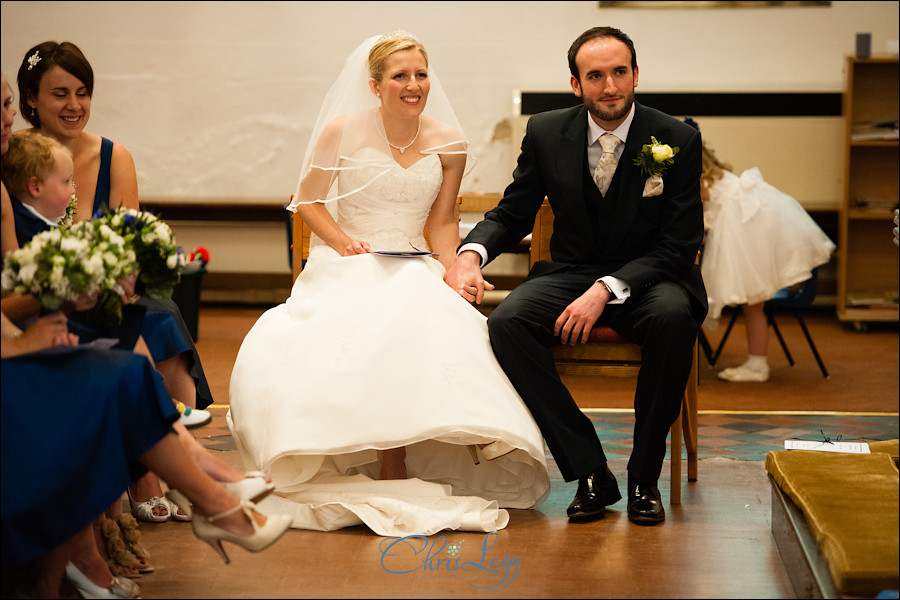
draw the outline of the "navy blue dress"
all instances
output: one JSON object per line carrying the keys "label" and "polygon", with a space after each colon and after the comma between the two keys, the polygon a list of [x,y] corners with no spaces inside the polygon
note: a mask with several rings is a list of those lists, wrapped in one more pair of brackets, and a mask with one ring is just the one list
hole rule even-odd
{"label": "navy blue dress", "polygon": [[[192,336],[176,303],[170,300],[153,299],[142,295],[136,304],[146,307],[147,311],[145,318],[144,338],[155,361],[161,361],[189,350],[188,367],[196,388],[196,407],[202,410],[213,403],[211,392]],[[111,185],[111,165],[113,142],[106,138],[101,138],[101,162],[95,192],[92,214],[109,207],[109,197]],[[172,328],[172,320],[181,334],[174,337],[170,332],[165,335],[147,335],[147,331]]]}
{"label": "navy blue dress", "polygon": [[128,485],[147,471],[138,458],[167,434],[179,415],[156,370],[146,358],[127,351],[78,348],[64,352],[31,354],[2,360],[0,438],[2,470],[2,563],[4,571],[47,553],[83,529],[121,497]]}

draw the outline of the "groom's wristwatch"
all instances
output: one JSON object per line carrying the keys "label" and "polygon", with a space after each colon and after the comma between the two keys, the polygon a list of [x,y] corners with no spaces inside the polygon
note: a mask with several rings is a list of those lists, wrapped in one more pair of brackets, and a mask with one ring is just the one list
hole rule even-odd
{"label": "groom's wristwatch", "polygon": [[610,286],[604,281],[602,280],[598,280],[599,283],[605,288],[609,295],[609,300],[613,300],[617,299],[617,296]]}

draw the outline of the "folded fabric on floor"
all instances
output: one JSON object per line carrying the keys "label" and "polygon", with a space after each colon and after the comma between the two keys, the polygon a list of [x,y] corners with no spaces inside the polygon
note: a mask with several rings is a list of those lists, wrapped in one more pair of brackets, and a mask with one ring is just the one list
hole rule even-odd
{"label": "folded fabric on floor", "polygon": [[873,596],[884,590],[896,590],[900,581],[900,552],[898,548],[898,508],[900,504],[900,482],[896,460],[898,453],[898,440],[870,443],[871,454],[851,454],[797,450],[768,452],[765,468],[779,487],[802,511],[825,559],[835,585],[840,592],[848,595]]}

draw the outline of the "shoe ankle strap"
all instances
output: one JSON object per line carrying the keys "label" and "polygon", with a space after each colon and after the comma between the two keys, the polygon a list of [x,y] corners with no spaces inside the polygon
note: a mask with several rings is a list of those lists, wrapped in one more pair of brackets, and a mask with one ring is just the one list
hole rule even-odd
{"label": "shoe ankle strap", "polygon": [[252,523],[253,520],[251,514],[252,504],[245,499],[240,499],[237,505],[221,513],[212,516],[206,517],[209,522],[212,522],[226,517],[240,510],[242,510],[250,519]]}

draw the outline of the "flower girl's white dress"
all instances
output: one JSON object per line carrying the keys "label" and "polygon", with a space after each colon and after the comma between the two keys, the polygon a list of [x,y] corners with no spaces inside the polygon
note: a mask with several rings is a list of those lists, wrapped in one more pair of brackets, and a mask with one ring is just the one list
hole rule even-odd
{"label": "flower girl's white dress", "polygon": [[[507,526],[507,508],[531,508],[543,501],[550,488],[542,437],[531,415],[496,362],[488,338],[485,317],[442,282],[444,268],[432,257],[398,258],[366,254],[343,258],[321,241],[312,248],[308,261],[287,302],[266,312],[247,335],[238,354],[231,379],[228,423],[247,469],[260,469],[272,477],[277,491],[260,503],[261,511],[293,514],[295,528],[331,530],[363,523],[381,536],[429,535],[443,529],[493,531]],[[360,192],[337,201],[337,222],[351,238],[370,242],[373,250],[408,250],[427,247],[421,231],[442,180],[440,157],[431,153],[406,170],[397,165]],[[380,480],[379,450],[406,446],[408,480]],[[505,456],[475,465],[466,445],[502,440],[518,449]],[[342,171],[339,191],[353,190],[374,177],[366,169]]]}
{"label": "flower girl's white dress", "polygon": [[795,199],[765,182],[758,168],[751,168],[738,176],[728,171],[709,188],[710,197],[704,207],[704,218],[707,235],[702,253],[701,270],[709,301],[709,310],[705,326],[713,329],[724,307],[762,302],[772,298],[778,290],[810,279],[812,269],[829,261],[835,245]]}

